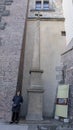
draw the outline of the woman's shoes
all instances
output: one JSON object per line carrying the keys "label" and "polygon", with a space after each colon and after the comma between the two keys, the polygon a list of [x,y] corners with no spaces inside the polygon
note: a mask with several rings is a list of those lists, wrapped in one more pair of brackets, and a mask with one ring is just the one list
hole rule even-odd
{"label": "woman's shoes", "polygon": [[16,121],[13,122],[13,121],[8,122],[11,124],[16,123],[16,124],[20,123],[16,120]]}
{"label": "woman's shoes", "polygon": [[18,124],[19,123],[16,119],[15,123]]}
{"label": "woman's shoes", "polygon": [[11,121],[8,123],[12,124],[15,122]]}

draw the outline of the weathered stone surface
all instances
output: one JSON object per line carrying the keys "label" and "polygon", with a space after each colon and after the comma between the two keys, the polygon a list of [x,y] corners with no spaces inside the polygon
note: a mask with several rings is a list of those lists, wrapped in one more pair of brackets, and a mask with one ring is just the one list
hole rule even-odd
{"label": "weathered stone surface", "polygon": [[[49,1],[50,10],[46,11],[43,11],[43,8],[41,10],[42,18],[46,18],[44,17],[49,18],[53,18],[51,17],[56,18],[63,18],[63,12],[62,5],[62,1],[60,0],[52,0],[54,1],[50,0]],[[38,13],[37,9],[36,11],[35,8],[35,2],[33,2],[33,0],[30,2],[29,0],[29,5],[31,8],[31,12],[29,8],[29,16],[33,17],[32,18],[36,16],[34,15]],[[32,5],[31,3],[32,1]],[[43,7],[43,5],[41,6]],[[43,1],[42,0],[42,2],[43,2]],[[33,10],[33,11],[32,12],[32,10]],[[34,12],[34,13],[33,14],[33,12]]]}
{"label": "weathered stone surface", "polygon": [[33,88],[28,90],[28,107],[27,118],[25,119],[30,120],[43,120],[43,114],[42,116],[43,112],[42,114],[43,108],[43,93],[44,91],[42,89],[36,88],[35,84]]}
{"label": "weathered stone surface", "polygon": [[0,13],[4,11],[5,10],[5,6],[4,5],[0,5]]}
{"label": "weathered stone surface", "polygon": [[28,130],[38,130],[37,127],[37,125],[29,125],[28,128]]}
{"label": "weathered stone surface", "polygon": [[9,10],[5,10],[4,12],[3,10],[2,16],[9,16],[10,15],[10,11]]}
{"label": "weathered stone surface", "polygon": [[[25,25],[26,14],[27,2],[29,1],[25,0],[14,0],[11,6],[6,6],[6,4],[9,5],[11,4],[11,1],[7,1],[7,3],[5,3],[5,0],[0,0],[1,5],[5,5],[6,9],[9,10],[10,10],[10,16],[8,17],[2,17],[1,22],[6,22],[7,24],[5,30],[1,30],[0,33],[1,40],[0,53],[0,86],[1,104],[3,105],[0,105],[0,118],[7,120],[10,120],[11,114],[11,101],[14,94],[16,90],[18,74],[20,58],[20,56],[22,45],[23,36]],[[52,116],[52,112],[51,108],[53,109],[53,107],[54,96],[51,95],[53,89],[55,88],[56,84],[55,85],[54,83],[52,88],[50,82],[51,81],[53,77],[51,76],[49,77],[51,77],[48,81],[48,74],[52,75],[51,74],[51,72],[46,69],[48,66],[49,70],[52,70],[52,65],[50,64],[49,66],[49,58],[47,62],[46,56],[47,57],[51,56],[52,60],[53,61],[55,61],[55,62],[51,63],[53,64],[58,61],[60,61],[60,59],[56,59],[56,61],[54,57],[52,58],[51,52],[50,52],[51,48],[51,45],[55,48],[55,43],[57,47],[57,49],[55,51],[51,50],[54,52],[54,56],[56,53],[58,49],[58,52],[60,47],[62,48],[62,44],[63,46],[65,42],[60,35],[61,29],[64,29],[63,27],[63,23],[61,26],[58,26],[58,30],[59,28],[60,30],[57,31],[57,26],[58,24],[55,20],[55,27],[52,21],[51,20],[49,24],[46,22],[42,24],[41,29],[42,34],[41,43],[43,43],[42,54],[41,60],[41,68],[42,66],[45,70],[45,73],[43,79],[45,79],[44,82],[46,90],[45,97],[45,104],[44,115],[48,116],[47,115],[49,110],[51,110],[51,112],[48,113]],[[31,39],[31,37],[34,37],[33,31],[32,30],[34,30],[35,26],[33,23],[34,28],[31,25],[31,30],[30,30],[31,34],[29,34],[30,39],[27,35],[27,39],[29,39],[29,41],[26,46],[28,46],[30,47],[28,49],[28,47],[26,48],[26,52],[25,61],[26,61],[24,67],[25,71],[24,72],[25,76],[24,74],[23,90],[24,102],[26,102],[26,92],[25,88],[29,87],[30,82],[29,69],[31,67],[32,61],[30,61],[32,58],[31,53],[33,50],[33,46],[34,40]],[[58,7],[58,11],[55,12],[55,16],[53,11],[51,15],[50,11],[48,17],[57,17],[57,16],[61,18],[62,17],[61,10],[60,12]],[[45,37],[45,42],[44,44],[44,40],[43,40],[45,32],[47,32],[46,34],[50,34]],[[25,103],[23,109],[24,110],[22,114],[26,113],[24,107],[26,107]],[[57,36],[55,40],[51,40],[54,39],[50,37]],[[43,57],[45,62],[45,60],[46,60],[45,64],[42,64],[43,62]],[[49,39],[49,43],[51,44],[46,44],[47,43],[47,39]],[[46,18],[47,16],[46,12],[44,12],[44,15],[43,18],[46,14]],[[54,28],[54,33],[52,33],[52,28]],[[51,101],[51,104],[49,103],[51,98],[53,101]],[[48,31],[47,30],[46,31],[47,27],[49,28]],[[48,92],[49,88],[50,90],[49,94],[48,93]],[[27,66],[26,69],[25,70],[25,66]],[[61,46],[57,46],[60,44]],[[49,85],[48,87],[48,83],[49,81]],[[48,48],[50,48],[50,49],[49,51]],[[30,66],[30,67],[28,67],[29,64]],[[47,25],[49,25],[49,26],[45,26]],[[30,46],[29,46],[29,42],[30,44]],[[59,54],[61,53],[60,51]],[[53,93],[55,96],[54,92]],[[29,33],[29,29],[28,32]],[[44,47],[44,51],[43,49]],[[48,94],[49,96],[48,98]],[[55,6],[56,8],[56,5]],[[59,8],[59,5],[58,6]],[[45,27],[45,30],[44,28]],[[56,41],[57,40],[59,41]],[[46,55],[43,55],[44,54]]]}
{"label": "weathered stone surface", "polygon": [[[13,1],[14,0],[2,0],[4,1],[0,0],[0,22],[2,20],[3,16],[9,16],[10,15],[10,11],[8,10],[6,10],[6,6],[9,5],[11,5]],[[5,29],[5,25],[4,27],[1,23],[0,28],[1,30]]]}
{"label": "weathered stone surface", "polygon": [[5,130],[28,130],[28,125],[24,125],[20,124],[19,125],[15,124],[16,125],[10,125],[6,123],[0,123],[0,129]]}
{"label": "weathered stone surface", "polygon": [[0,0],[0,5],[4,5],[5,1],[6,0]]}
{"label": "weathered stone surface", "polygon": [[[61,31],[65,29],[64,26],[64,22],[63,15],[61,12],[61,4],[60,4],[61,0],[60,1],[56,0],[54,1],[58,1],[55,3],[55,12],[47,11],[41,11],[38,13],[38,11],[30,11],[31,9],[35,9],[35,2],[34,0],[30,0],[29,3],[29,11],[27,24],[26,37],[25,55],[24,70],[23,75],[23,79],[22,92],[24,100],[22,111],[22,115],[26,116],[27,110],[27,88],[30,88],[30,83],[32,79],[33,81],[33,85],[35,81],[35,80],[34,74],[30,77],[29,72],[31,68],[32,70],[32,66],[33,66],[35,70],[36,66],[39,66],[37,60],[39,60],[38,55],[38,48],[39,36],[40,38],[40,58],[40,68],[44,70],[44,72],[42,75],[43,83],[42,81],[42,86],[43,86],[45,90],[44,92],[44,96],[43,103],[44,103],[43,108],[43,114],[45,118],[52,117],[53,117],[54,113],[55,104],[56,90],[58,85],[58,81],[56,79],[56,66],[60,66],[61,57],[60,55],[62,52],[65,46],[66,41],[66,37],[62,36],[64,37],[61,36]],[[36,17],[35,14],[37,14],[41,15],[42,14],[41,18]],[[38,84],[39,82],[39,77],[40,76],[36,75],[35,76],[38,77]],[[52,5],[52,1],[50,0],[50,1]],[[57,4],[58,2],[58,7],[57,8]],[[59,11],[59,7],[60,5],[60,10]],[[35,48],[35,52],[34,49],[34,47]],[[31,77],[34,77],[32,78],[31,80]],[[43,4],[42,6],[43,9]],[[39,32],[40,29],[40,34]],[[43,1],[41,2],[43,3]],[[30,16],[30,20],[29,18]],[[34,54],[33,53],[34,50]],[[34,78],[34,81],[33,79]]]}
{"label": "weathered stone surface", "polygon": [[4,23],[0,22],[0,29],[3,30],[5,29],[6,23]]}
{"label": "weathered stone surface", "polygon": [[71,127],[65,126],[62,127],[60,126],[55,129],[57,130],[73,130],[73,128],[70,126]]}
{"label": "weathered stone surface", "polygon": [[[12,101],[11,101],[14,94],[15,94],[17,83],[18,73],[20,58],[20,56],[22,45],[23,36],[25,24],[26,14],[27,2],[29,1],[21,0],[22,1],[18,0],[14,0],[14,1],[11,6],[7,6],[7,10],[10,10],[10,14],[11,13],[9,17],[5,17],[1,20],[4,21],[8,24],[7,25],[5,29],[0,31],[1,42],[0,51],[0,96],[1,98],[0,103],[1,101],[0,110],[0,119],[10,120],[11,116],[11,107]],[[2,0],[1,3],[3,4]]]}
{"label": "weathered stone surface", "polygon": [[[70,46],[71,47],[67,47],[67,51],[64,53],[63,52],[62,59],[64,67],[64,77],[65,83],[70,85],[69,98],[69,110],[68,114],[69,112],[69,116],[72,120],[73,118],[73,48]],[[69,51],[68,49],[69,48]]]}
{"label": "weathered stone surface", "polygon": [[13,1],[14,0],[0,0],[0,5],[11,5]]}

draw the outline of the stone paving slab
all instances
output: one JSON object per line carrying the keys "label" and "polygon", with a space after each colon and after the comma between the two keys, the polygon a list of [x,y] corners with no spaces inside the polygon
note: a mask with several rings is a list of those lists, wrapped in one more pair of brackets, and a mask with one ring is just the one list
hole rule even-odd
{"label": "stone paving slab", "polygon": [[28,130],[38,130],[37,125],[29,125],[28,128]]}
{"label": "stone paving slab", "polygon": [[55,130],[73,130],[73,128],[69,127],[59,127]]}
{"label": "stone paving slab", "polygon": [[28,130],[28,125],[24,125],[23,123],[23,125],[19,124],[10,124],[0,123],[0,130]]}
{"label": "stone paving slab", "polygon": [[41,123],[41,124],[29,121],[31,122],[29,124],[28,120],[25,124],[25,122],[23,123],[24,122],[19,122],[19,124],[9,124],[9,122],[2,122],[4,121],[0,122],[0,130],[73,130],[73,123],[71,124],[72,123],[67,123],[52,121],[53,122],[49,121],[48,121],[44,124]]}

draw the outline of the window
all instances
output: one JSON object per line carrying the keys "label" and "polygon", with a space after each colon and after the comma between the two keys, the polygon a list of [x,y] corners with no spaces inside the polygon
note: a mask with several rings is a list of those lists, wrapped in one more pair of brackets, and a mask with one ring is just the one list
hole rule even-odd
{"label": "window", "polygon": [[46,10],[50,9],[49,8],[49,1],[44,1],[43,4],[43,8]]}
{"label": "window", "polygon": [[38,10],[42,9],[41,8],[41,1],[36,1],[35,9],[36,8]]}
{"label": "window", "polygon": [[66,32],[65,31],[61,31],[61,35],[64,36],[66,36]]}

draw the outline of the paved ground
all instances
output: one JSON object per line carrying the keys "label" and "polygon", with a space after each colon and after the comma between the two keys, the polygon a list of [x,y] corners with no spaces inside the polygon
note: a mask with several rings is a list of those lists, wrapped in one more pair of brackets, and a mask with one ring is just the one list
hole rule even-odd
{"label": "paved ground", "polygon": [[46,121],[42,122],[38,123],[40,122],[28,121],[29,122],[26,121],[22,122],[22,121],[18,124],[11,124],[3,122],[0,122],[0,130],[73,130],[73,123],[69,124],[66,123],[53,120],[51,121]]}
{"label": "paved ground", "polygon": [[12,124],[0,123],[0,130],[28,130],[28,125],[24,125],[20,124],[22,125],[19,124],[15,125],[17,124]]}

